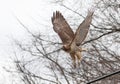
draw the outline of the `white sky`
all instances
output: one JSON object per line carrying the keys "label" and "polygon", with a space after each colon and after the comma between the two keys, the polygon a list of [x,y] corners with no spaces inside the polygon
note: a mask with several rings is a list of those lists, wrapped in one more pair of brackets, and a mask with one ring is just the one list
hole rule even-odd
{"label": "white sky", "polygon": [[[10,79],[8,75],[2,68],[3,66],[7,66],[12,63],[11,62],[9,59],[11,55],[12,56],[13,55],[12,52],[11,42],[13,41],[9,40],[13,37],[14,38],[21,39],[25,38],[26,33],[24,29],[17,21],[14,16],[15,14],[23,23],[23,24],[27,25],[30,29],[30,30],[35,31],[45,32],[46,30],[47,29],[43,29],[41,25],[40,27],[40,24],[46,24],[51,26],[51,22],[49,25],[48,22],[50,22],[51,16],[53,12],[53,11],[58,10],[64,11],[62,10],[65,10],[61,7],[56,5],[51,4],[50,1],[55,1],[53,0],[0,0],[0,84],[13,84],[9,81]],[[90,2],[88,1],[93,1],[91,0],[82,0],[82,3],[88,2],[85,4],[81,4],[81,9],[88,5]],[[66,1],[67,6],[68,4],[72,4],[72,1],[67,4],[67,2]],[[35,21],[35,19],[38,22],[37,24]]]}

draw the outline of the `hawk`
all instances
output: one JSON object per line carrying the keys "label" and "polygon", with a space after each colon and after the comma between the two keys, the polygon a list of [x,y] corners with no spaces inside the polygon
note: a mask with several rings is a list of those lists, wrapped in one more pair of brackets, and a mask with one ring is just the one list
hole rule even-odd
{"label": "hawk", "polygon": [[88,10],[88,14],[87,15],[83,21],[79,26],[75,33],[74,33],[69,25],[63,16],[59,11],[57,11],[53,13],[53,17],[51,18],[53,26],[54,31],[57,33],[62,41],[63,45],[62,49],[66,52],[70,54],[71,58],[72,58],[74,67],[76,67],[76,62],[79,64],[81,61],[81,56],[82,58],[81,53],[81,52],[85,50],[86,49],[81,48],[81,44],[85,39],[89,29],[90,25],[92,21],[92,17],[94,12],[93,10]]}

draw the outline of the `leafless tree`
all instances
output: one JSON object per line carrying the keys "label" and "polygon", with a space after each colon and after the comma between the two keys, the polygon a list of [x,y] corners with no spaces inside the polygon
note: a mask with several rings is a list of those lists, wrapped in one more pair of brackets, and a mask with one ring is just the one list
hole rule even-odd
{"label": "leafless tree", "polygon": [[[100,1],[96,1],[95,5],[96,9],[89,33],[86,40],[85,41],[82,45],[88,49],[87,52],[84,52],[82,61],[79,67],[75,69],[71,67],[73,67],[72,62],[71,64],[71,59],[66,53],[61,50],[61,44],[58,40],[57,36],[53,37],[47,35],[45,36],[38,34],[37,35],[29,31],[29,28],[27,27],[18,19],[19,23],[27,30],[31,37],[31,41],[27,43],[24,44],[18,41],[15,41],[16,45],[18,46],[22,53],[21,58],[22,56],[22,60],[20,59],[16,56],[16,60],[14,60],[15,66],[16,66],[16,70],[24,84],[53,84],[84,84],[91,80],[109,73],[111,73],[117,70],[120,70],[120,19],[119,21],[120,15],[120,4],[119,0],[98,0]],[[116,84],[120,82],[120,75],[116,75],[111,77],[110,77],[97,82],[94,84]],[[66,9],[66,12],[68,10],[79,16],[80,18],[84,19],[85,16],[82,15],[78,12],[81,10],[75,10],[64,5],[64,2],[60,1],[61,2],[55,2],[62,6]],[[78,18],[78,17],[71,16],[74,20]],[[75,26],[77,25],[75,24],[70,24]]]}

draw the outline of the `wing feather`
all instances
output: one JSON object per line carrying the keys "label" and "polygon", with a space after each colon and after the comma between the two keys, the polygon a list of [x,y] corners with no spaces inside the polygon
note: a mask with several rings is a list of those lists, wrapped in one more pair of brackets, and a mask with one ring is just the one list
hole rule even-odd
{"label": "wing feather", "polygon": [[55,12],[57,13],[53,13],[53,17],[51,18],[53,26],[54,31],[57,33],[58,33],[58,34],[61,39],[64,45],[65,44],[71,43],[71,42],[74,37],[74,33],[65,19],[62,14],[58,11]]}
{"label": "wing feather", "polygon": [[77,46],[81,46],[80,45],[85,39],[87,35],[90,25],[92,21],[92,17],[94,12],[95,11],[89,10],[87,15],[83,22],[81,23],[76,31],[74,40],[72,41],[75,41]]}

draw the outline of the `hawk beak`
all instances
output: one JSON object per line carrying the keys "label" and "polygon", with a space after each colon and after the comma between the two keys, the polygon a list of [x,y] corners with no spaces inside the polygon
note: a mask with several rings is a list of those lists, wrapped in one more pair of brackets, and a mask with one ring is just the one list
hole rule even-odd
{"label": "hawk beak", "polygon": [[69,49],[70,48],[69,45],[63,45],[64,48]]}

